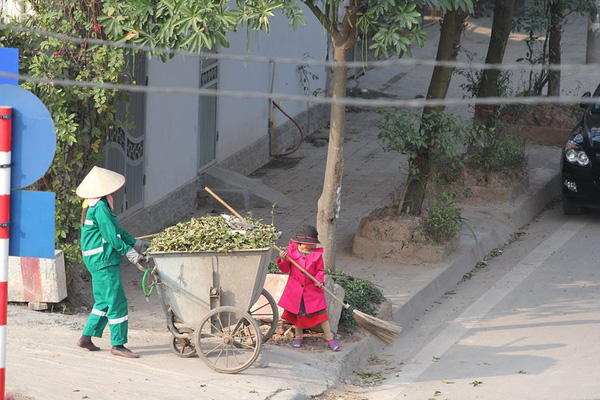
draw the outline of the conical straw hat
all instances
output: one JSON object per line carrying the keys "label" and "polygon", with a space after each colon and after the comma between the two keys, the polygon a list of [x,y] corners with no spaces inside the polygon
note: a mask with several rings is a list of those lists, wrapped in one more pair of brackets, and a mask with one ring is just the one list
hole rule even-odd
{"label": "conical straw hat", "polygon": [[94,166],[90,172],[86,176],[77,188],[76,193],[79,197],[86,198],[99,198],[113,193],[123,186],[125,182],[125,176],[110,170]]}

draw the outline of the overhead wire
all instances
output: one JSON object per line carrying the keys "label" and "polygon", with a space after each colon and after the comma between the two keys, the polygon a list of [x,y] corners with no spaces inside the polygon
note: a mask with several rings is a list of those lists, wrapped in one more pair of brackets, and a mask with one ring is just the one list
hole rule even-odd
{"label": "overhead wire", "polygon": [[573,104],[577,103],[590,104],[597,104],[597,99],[565,96],[495,97],[428,99],[423,98],[407,99],[368,99],[348,97],[339,98],[327,97],[312,97],[292,94],[234,90],[172,87],[134,85],[71,80],[67,79],[39,78],[25,75],[0,72],[0,77],[4,77],[28,82],[87,88],[97,88],[111,90],[117,90],[140,93],[159,94],[174,94],[242,98],[269,99],[282,101],[307,102],[319,104],[343,104],[347,106],[364,107],[394,107],[421,108],[425,106],[435,107],[451,105],[470,105],[474,102],[480,105],[519,104]]}
{"label": "overhead wire", "polygon": [[0,28],[20,32],[24,32],[41,36],[46,36],[78,44],[89,44],[119,48],[135,51],[140,51],[169,56],[173,55],[194,56],[210,59],[249,62],[277,63],[327,67],[342,66],[349,68],[396,66],[426,66],[433,67],[437,66],[452,67],[459,69],[492,69],[531,71],[559,71],[576,70],[580,72],[598,72],[600,65],[596,64],[534,64],[512,63],[492,64],[477,62],[449,61],[443,61],[407,58],[389,58],[384,60],[347,61],[341,62],[303,58],[263,56],[246,54],[245,55],[210,52],[191,52],[166,48],[100,39],[88,38],[79,38],[59,33],[8,24],[0,23]]}
{"label": "overhead wire", "polygon": [[[339,98],[298,95],[283,93],[236,90],[191,88],[80,81],[67,79],[34,77],[22,74],[12,74],[0,71],[0,77],[17,79],[21,81],[70,87],[94,88],[152,94],[169,94],[261,99],[321,104],[341,104],[358,107],[394,107],[421,108],[425,106],[435,107],[454,105],[459,106],[463,105],[468,106],[475,102],[479,105],[520,104],[553,104],[596,103],[594,99],[569,96],[490,97],[430,99],[420,98],[407,99],[371,98],[367,99],[352,97]],[[273,57],[202,52],[184,52],[177,50],[90,38],[78,38],[58,33],[28,28],[0,23],[0,29],[6,29],[54,38],[79,44],[83,43],[150,52],[156,54],[194,56],[232,61],[282,63],[323,66],[327,67],[344,65],[349,68],[355,67],[418,66],[441,66],[462,69],[491,69],[531,71],[562,71],[575,70],[582,73],[597,73],[600,69],[600,64],[555,64],[551,65],[529,64],[493,64],[453,61],[442,61],[407,58],[367,61],[358,61],[338,62],[301,58]]]}

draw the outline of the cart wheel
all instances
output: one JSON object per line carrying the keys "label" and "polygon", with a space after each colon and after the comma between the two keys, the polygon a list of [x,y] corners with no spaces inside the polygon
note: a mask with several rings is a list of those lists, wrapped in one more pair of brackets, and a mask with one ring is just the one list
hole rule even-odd
{"label": "cart wheel", "polygon": [[[184,358],[188,358],[193,356],[197,353],[194,345],[191,339],[184,339],[173,336],[171,343],[171,350],[178,356]],[[178,329],[180,333],[185,334],[190,334],[194,333],[193,329],[184,327]]]}
{"label": "cart wheel", "polygon": [[263,334],[263,343],[269,340],[272,336],[277,328],[279,317],[279,312],[277,304],[271,294],[267,290],[263,289],[261,295],[256,303],[249,311],[249,314],[258,322],[259,326],[270,324],[269,330]]}
{"label": "cart wheel", "polygon": [[236,373],[246,369],[255,361],[259,354],[262,343],[262,337],[257,322],[246,312],[241,309],[230,306],[214,308],[204,317],[195,333],[194,338],[198,355],[210,368],[222,373]]}

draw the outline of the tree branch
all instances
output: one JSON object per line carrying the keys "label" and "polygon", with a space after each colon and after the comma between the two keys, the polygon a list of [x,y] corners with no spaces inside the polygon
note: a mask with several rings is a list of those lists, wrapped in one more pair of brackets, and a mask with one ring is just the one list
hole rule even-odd
{"label": "tree branch", "polygon": [[356,42],[356,38],[355,34],[356,30],[356,11],[355,7],[351,6],[344,6],[345,13],[341,23],[341,28],[340,30],[344,40],[343,49],[347,50],[354,46]]}
{"label": "tree branch", "polygon": [[325,14],[321,11],[319,7],[314,4],[312,0],[302,0],[309,8],[321,23],[323,26],[333,37],[337,32],[333,24]]}

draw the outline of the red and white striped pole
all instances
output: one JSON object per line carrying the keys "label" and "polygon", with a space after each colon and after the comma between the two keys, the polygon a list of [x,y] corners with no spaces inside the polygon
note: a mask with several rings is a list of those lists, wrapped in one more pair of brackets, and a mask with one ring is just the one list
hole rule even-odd
{"label": "red and white striped pole", "polygon": [[11,172],[11,155],[12,107],[0,106],[0,394],[4,400],[5,396],[5,369],[6,365],[7,309],[8,292],[7,291],[9,246],[10,206]]}

